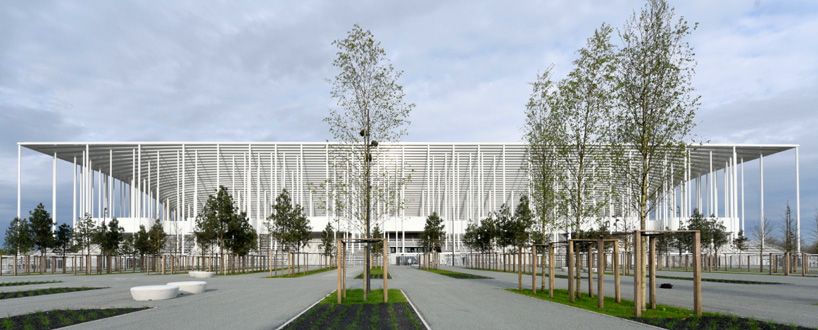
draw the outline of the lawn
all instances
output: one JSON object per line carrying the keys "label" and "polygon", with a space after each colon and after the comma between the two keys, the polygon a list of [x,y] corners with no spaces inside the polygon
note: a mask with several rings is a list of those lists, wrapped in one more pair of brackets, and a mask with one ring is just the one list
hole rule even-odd
{"label": "lawn", "polygon": [[[373,267],[370,269],[370,273],[369,275],[370,279],[383,279],[383,271],[382,267]],[[355,279],[363,279],[364,274],[362,272],[355,277]],[[388,279],[392,279],[391,273],[388,274]]]}
{"label": "lawn", "polygon": [[364,302],[363,297],[363,289],[348,289],[345,301],[341,304],[337,304],[337,297],[335,291],[285,327],[285,329],[336,329],[340,328],[353,329],[367,328],[372,329],[424,329],[425,327],[401,291],[397,289],[388,289],[389,303],[383,303],[383,290],[372,290]]}
{"label": "lawn", "polygon": [[56,310],[12,316],[4,318],[0,318],[0,328],[5,330],[24,329],[55,329],[81,323],[110,317],[147,309],[149,307],[141,307],[137,308],[118,308],[96,309],[64,310]]}
{"label": "lawn", "polygon": [[491,277],[482,276],[473,274],[458,272],[449,270],[439,269],[421,269],[423,270],[434,273],[454,278],[459,279],[491,279]]}
{"label": "lawn", "polygon": [[325,268],[318,268],[307,271],[304,271],[291,274],[285,274],[273,276],[267,276],[267,278],[294,278],[306,276],[311,275],[318,273],[324,272],[335,269],[335,267],[329,267]]}
{"label": "lawn", "polygon": [[5,299],[28,297],[43,295],[55,294],[73,292],[90,290],[101,289],[105,289],[102,287],[60,287],[56,288],[47,288],[30,290],[22,291],[4,292],[0,292],[0,300]]}
{"label": "lawn", "polygon": [[694,312],[689,309],[658,304],[656,309],[648,309],[642,312],[642,317],[638,318],[633,317],[634,306],[632,301],[622,299],[620,303],[616,303],[613,297],[605,297],[605,307],[601,310],[597,308],[597,298],[582,294],[573,302],[568,301],[568,290],[554,289],[555,297],[549,298],[548,291],[538,291],[535,295],[528,289],[521,290],[513,289],[505,289],[513,292],[544,300],[551,301],[617,317],[624,318],[672,330],[693,329],[789,329],[806,330],[810,328],[780,324],[772,322],[715,313],[704,313],[702,317],[696,317]]}
{"label": "lawn", "polygon": [[[780,282],[756,281],[730,279],[708,278],[702,277],[702,282],[726,283],[735,284],[765,285],[771,285],[784,284]],[[656,279],[669,279],[693,281],[692,277],[675,276],[665,275],[657,275]],[[491,271],[496,272],[517,274],[517,271],[507,271],[492,269],[477,269],[475,270]],[[564,274],[555,274],[555,278],[559,278],[564,279],[569,278]],[[580,278],[587,278],[587,273],[583,272]],[[524,270],[523,275],[531,276],[531,272],[525,272]],[[614,276],[613,272],[605,272],[606,275]],[[632,275],[620,275],[623,277],[634,277]],[[538,272],[537,276],[542,276],[542,273]],[[548,276],[547,271],[545,276]]]}
{"label": "lawn", "polygon": [[0,282],[0,287],[18,286],[27,285],[46,284],[57,283],[61,283],[62,281],[53,280],[51,281],[29,281],[7,282]]}

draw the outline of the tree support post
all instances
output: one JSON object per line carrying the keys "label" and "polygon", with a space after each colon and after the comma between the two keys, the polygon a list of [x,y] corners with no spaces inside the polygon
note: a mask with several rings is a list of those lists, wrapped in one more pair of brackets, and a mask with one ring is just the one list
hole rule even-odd
{"label": "tree support post", "polygon": [[555,275],[554,273],[555,269],[555,249],[552,243],[549,247],[549,294],[550,298],[554,298]]}
{"label": "tree support post", "polygon": [[701,251],[700,232],[695,230],[694,235],[694,247],[693,251],[694,263],[694,310],[697,316],[702,316],[701,288],[701,267],[702,269]]}
{"label": "tree support post", "polygon": [[383,287],[384,303],[388,303],[388,250],[388,240],[383,240],[383,264],[382,268],[383,272]]}
{"label": "tree support post", "polygon": [[[575,302],[574,279],[574,245],[573,241],[569,240],[568,245],[567,255],[568,267],[568,284],[569,302]],[[550,289],[551,293],[553,297],[553,285]],[[551,270],[551,274],[553,274],[553,262]]]}
{"label": "tree support post", "polygon": [[650,276],[649,299],[650,309],[656,309],[656,265],[657,261],[656,256],[656,236],[649,236],[649,266]]}
{"label": "tree support post", "polygon": [[634,290],[634,317],[641,317],[642,311],[642,296],[641,287],[642,275],[641,273],[642,269],[641,265],[642,259],[640,255],[638,255],[642,253],[637,254],[637,251],[641,251],[641,231],[635,230],[633,234],[634,238],[634,270],[633,274],[634,278],[634,282],[633,286]]}
{"label": "tree support post", "polygon": [[[587,258],[587,264],[588,286],[588,293],[589,297],[593,297],[594,293],[593,292],[593,280],[592,265],[593,259],[592,248],[592,244],[588,243],[586,244],[587,248],[588,246],[586,260]],[[580,274],[580,272],[577,273]]]}
{"label": "tree support post", "polygon": [[613,269],[615,281],[615,299],[616,303],[621,303],[621,281],[620,270],[619,261],[620,263],[619,256],[619,241],[614,241],[613,252]]}
{"label": "tree support post", "polygon": [[598,257],[597,266],[597,284],[598,308],[600,309],[604,308],[604,262],[605,257],[604,240],[599,238],[598,243],[598,249],[597,253]]}
{"label": "tree support post", "polygon": [[532,265],[532,280],[531,285],[532,289],[532,293],[536,294],[537,266],[537,257],[536,248],[533,244],[532,247],[531,259]]}

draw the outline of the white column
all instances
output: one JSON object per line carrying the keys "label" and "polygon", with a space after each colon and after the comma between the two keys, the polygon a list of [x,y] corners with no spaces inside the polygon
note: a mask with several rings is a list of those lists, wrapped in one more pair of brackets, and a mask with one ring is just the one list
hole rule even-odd
{"label": "white column", "polygon": [[72,228],[76,227],[77,211],[77,172],[76,155],[73,158],[73,163],[72,170],[73,174],[72,191]]}
{"label": "white column", "polygon": [[712,214],[716,214],[715,209],[714,211],[715,205],[715,186],[713,169],[712,158],[712,149],[709,153],[709,168],[708,179],[709,191],[708,195],[709,199],[708,212],[710,214],[704,214],[704,216],[708,216]]}
{"label": "white column", "polygon": [[18,142],[17,175],[17,218],[21,218],[21,146]]}
{"label": "white column", "polygon": [[114,213],[113,202],[114,204],[113,197],[113,185],[114,181],[113,170],[113,164],[112,149],[109,149],[109,168],[108,179],[106,179],[107,191],[107,205],[108,213],[111,218],[115,217]]}
{"label": "white column", "polygon": [[141,219],[143,215],[142,212],[142,195],[143,189],[142,185],[143,185],[141,174],[141,155],[142,157],[141,148],[141,143],[137,147],[137,187],[136,191],[137,195],[136,202],[137,202],[136,209],[137,215],[136,213],[137,218]]}
{"label": "white column", "polygon": [[801,252],[801,245],[800,241],[801,235],[801,224],[800,191],[800,167],[799,150],[799,146],[796,146],[795,149],[796,183],[796,251],[799,255]]}
{"label": "white column", "polygon": [[764,154],[760,154],[758,159],[759,163],[759,192],[760,196],[759,197],[760,201],[759,206],[759,216],[758,218],[759,222],[758,227],[762,237],[761,242],[761,249],[764,249],[764,217],[765,219],[764,210]]}
{"label": "white column", "polygon": [[[508,202],[508,198],[506,190],[506,147],[504,144],[502,147],[502,155],[501,159],[502,163],[502,195],[503,203],[504,203]],[[512,208],[513,208],[514,200],[509,203],[512,204]]]}
{"label": "white column", "polygon": [[198,216],[198,201],[199,203],[198,194],[198,184],[199,180],[198,171],[198,162],[199,164],[198,155],[198,149],[194,151],[194,190],[193,195],[194,193],[193,200],[193,215],[194,217]]}
{"label": "white column", "polygon": [[[182,187],[181,185],[182,193],[181,222],[183,225],[187,219],[189,211],[187,207],[186,190],[186,145],[182,144],[181,162],[182,170]],[[180,250],[182,254],[185,254],[185,245],[184,238],[185,240],[184,230],[180,234]],[[177,227],[179,224],[177,222]]]}
{"label": "white column", "polygon": [[155,198],[156,207],[155,208],[156,212],[155,217],[157,219],[161,219],[161,214],[163,210],[161,207],[160,188],[160,153],[157,149],[156,156],[156,167]]}
{"label": "white column", "polygon": [[744,163],[742,158],[740,163],[741,169],[740,173],[742,174],[740,178],[741,182],[741,192],[740,190],[741,198],[741,214],[740,227],[746,237],[747,233],[743,231],[745,231],[745,191],[744,168]]}
{"label": "white column", "polygon": [[56,193],[56,174],[57,154],[55,151],[53,155],[52,166],[52,229],[52,233],[56,232],[55,231],[55,225],[57,221]]}
{"label": "white column", "polygon": [[216,187],[216,191],[218,191],[220,184],[221,186],[220,175],[220,165],[221,161],[220,150],[220,146],[218,143],[216,146],[216,183],[217,183]]}

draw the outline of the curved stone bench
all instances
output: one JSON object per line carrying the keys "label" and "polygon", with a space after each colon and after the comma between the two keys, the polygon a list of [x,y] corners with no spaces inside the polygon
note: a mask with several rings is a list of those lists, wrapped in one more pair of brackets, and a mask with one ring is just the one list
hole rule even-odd
{"label": "curved stone bench", "polygon": [[170,282],[166,284],[170,286],[175,286],[179,288],[179,292],[189,294],[197,294],[205,292],[207,282],[203,281],[181,281],[179,282]]}
{"label": "curved stone bench", "polygon": [[190,271],[189,274],[190,277],[195,278],[210,278],[214,277],[215,273],[214,272],[202,271]]}
{"label": "curved stone bench", "polygon": [[146,286],[131,287],[130,292],[133,299],[137,301],[143,301],[162,300],[174,298],[179,295],[179,287],[171,285],[150,285]]}

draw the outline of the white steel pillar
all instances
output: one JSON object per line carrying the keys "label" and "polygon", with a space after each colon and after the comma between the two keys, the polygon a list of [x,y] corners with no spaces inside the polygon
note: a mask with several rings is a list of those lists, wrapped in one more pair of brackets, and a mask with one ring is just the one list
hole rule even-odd
{"label": "white steel pillar", "polygon": [[52,229],[52,233],[55,233],[55,225],[57,221],[56,193],[56,174],[57,154],[55,151],[53,155],[52,166]]}
{"label": "white steel pillar", "polygon": [[161,208],[160,185],[160,153],[157,149],[156,156],[156,165],[155,198],[155,212],[156,210],[155,219],[161,219],[161,215],[163,212],[163,208]]}
{"label": "white steel pillar", "polygon": [[141,155],[142,157],[141,148],[141,143],[137,147],[137,191],[136,189],[137,195],[137,204],[136,206],[137,218],[142,218],[142,187],[143,184],[141,174]]}
{"label": "white steel pillar", "polygon": [[216,161],[216,189],[217,193],[221,184],[220,177],[220,165],[221,161],[220,150],[220,146],[218,143],[216,146],[216,157],[215,155]]}
{"label": "white steel pillar", "polygon": [[799,150],[799,146],[796,146],[795,149],[796,185],[796,251],[800,256],[801,250],[801,224],[800,191],[800,167]]}
{"label": "white steel pillar", "polygon": [[73,163],[72,170],[73,174],[72,189],[72,228],[76,227],[77,211],[77,160],[75,155],[73,158]]}
{"label": "white steel pillar", "polygon": [[193,180],[194,180],[193,203],[193,215],[194,217],[198,215],[198,201],[199,203],[198,194],[198,181],[199,183],[198,168],[199,161],[198,154],[198,148],[194,152],[194,176]]}
{"label": "white steel pillar", "polygon": [[744,162],[742,157],[740,164],[741,168],[740,174],[741,172],[741,178],[740,176],[741,184],[741,192],[740,190],[741,198],[741,212],[740,217],[741,215],[740,226],[741,230],[746,237],[745,226],[745,191],[744,168]]}
{"label": "white steel pillar", "polygon": [[715,206],[715,190],[714,177],[712,159],[712,149],[709,153],[709,164],[708,181],[709,189],[708,198],[709,196],[708,213],[710,214],[705,214],[705,216],[716,214],[714,210]]}
{"label": "white steel pillar", "polygon": [[114,212],[113,203],[114,205],[113,196],[113,185],[114,181],[113,170],[113,164],[112,149],[109,149],[109,167],[108,178],[106,179],[107,191],[107,200],[106,204],[107,208],[107,211],[111,218],[115,217],[114,216]]}
{"label": "white steel pillar", "polygon": [[758,220],[759,222],[758,227],[761,234],[761,248],[764,249],[764,219],[767,215],[764,215],[764,154],[758,154],[759,170],[759,197],[760,201],[759,206],[759,215]]}
{"label": "white steel pillar", "polygon": [[[182,143],[181,162],[181,188],[182,192],[181,199],[182,200],[181,207],[181,224],[184,224],[187,219],[189,210],[187,209],[186,186],[186,145]],[[181,254],[185,254],[185,238],[184,231],[179,233],[180,241],[179,240]],[[180,223],[177,221],[177,231]]]}
{"label": "white steel pillar", "polygon": [[21,146],[18,142],[17,165],[17,218],[21,218]]}

